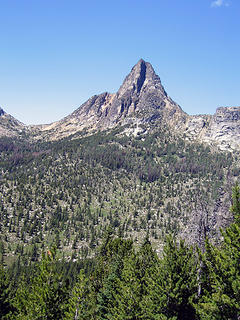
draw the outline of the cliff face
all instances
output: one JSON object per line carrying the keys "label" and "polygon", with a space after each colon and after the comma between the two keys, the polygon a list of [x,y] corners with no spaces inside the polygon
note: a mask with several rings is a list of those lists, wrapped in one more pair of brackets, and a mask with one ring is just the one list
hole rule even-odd
{"label": "cliff face", "polygon": [[189,116],[186,128],[186,132],[187,136],[212,145],[216,145],[219,149],[228,151],[235,150],[240,148],[240,107],[219,107],[213,116],[208,115],[198,116]]}
{"label": "cliff face", "polygon": [[240,147],[240,107],[220,107],[212,117],[210,121],[209,126],[204,134],[202,138],[203,141],[209,143],[216,143],[222,150],[239,149]]}

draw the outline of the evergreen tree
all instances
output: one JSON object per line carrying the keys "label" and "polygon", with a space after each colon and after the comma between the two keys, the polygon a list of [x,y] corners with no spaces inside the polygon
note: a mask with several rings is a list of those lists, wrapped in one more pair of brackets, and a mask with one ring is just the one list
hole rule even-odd
{"label": "evergreen tree", "polygon": [[9,280],[6,274],[6,272],[2,266],[0,266],[0,319],[7,319],[7,317],[10,313],[12,311],[12,307],[9,300],[9,294],[10,296],[9,287]]}
{"label": "evergreen tree", "polygon": [[120,320],[138,320],[141,313],[140,301],[141,299],[141,280],[137,277],[136,268],[136,256],[134,253],[129,257],[124,260],[124,264],[123,269],[121,274],[121,278],[117,278],[117,284],[116,289],[113,293],[113,303],[109,309],[109,313],[106,319],[111,320],[109,319]]}
{"label": "evergreen tree", "polygon": [[67,305],[67,309],[68,309],[65,314],[64,320],[85,320],[89,319],[88,317],[86,308],[87,308],[88,285],[88,280],[85,275],[83,270],[81,270],[79,276],[78,280],[73,289],[70,295],[69,300]]}
{"label": "evergreen tree", "polygon": [[106,319],[106,314],[108,313],[109,305],[112,304],[113,295],[116,285],[115,279],[119,277],[122,270],[124,258],[130,255],[133,249],[133,244],[132,240],[125,240],[121,238],[114,238],[112,231],[110,227],[105,234],[103,242],[98,251],[98,254],[96,260],[96,266],[94,271],[90,278],[89,297],[88,301],[89,319]]}
{"label": "evergreen tree", "polygon": [[196,319],[193,303],[197,295],[197,266],[195,256],[192,248],[188,248],[181,240],[179,246],[172,237],[169,237],[163,251],[163,258],[149,270],[147,279],[148,293],[144,298],[142,302],[142,309],[146,312],[142,314],[142,319],[148,320],[163,319],[173,320],[177,319],[181,320],[188,319]]}
{"label": "evergreen tree", "polygon": [[110,308],[114,303],[115,298],[114,295],[118,287],[118,282],[121,276],[125,259],[127,259],[132,254],[133,250],[133,244],[132,240],[125,240],[121,238],[116,238],[111,240],[102,252],[104,252],[103,260],[107,261],[107,265],[104,272],[104,276],[102,286],[97,294],[97,319],[109,319],[110,313]]}
{"label": "evergreen tree", "polygon": [[24,320],[38,320],[43,319],[52,320],[61,319],[63,315],[63,306],[66,298],[66,294],[61,275],[56,272],[56,261],[55,257],[56,255],[55,250],[49,250],[47,253],[42,255],[42,259],[40,263],[36,268],[34,277],[30,279],[30,283],[27,283],[23,277],[20,283],[14,299],[13,304],[16,309],[16,314],[14,318]]}
{"label": "evergreen tree", "polygon": [[130,256],[125,258],[122,272],[120,276],[117,280],[117,285],[115,290],[113,294],[114,297],[113,302],[109,311],[109,315],[107,319],[120,319],[118,320],[128,319],[130,320],[141,319],[142,315],[145,314],[145,310],[142,309],[141,302],[143,298],[147,293],[148,289],[146,281],[146,276],[148,269],[157,263],[158,259],[156,254],[153,250],[150,242],[147,235],[145,239],[143,244],[140,249],[135,255],[134,251]]}
{"label": "evergreen tree", "polygon": [[240,188],[238,184],[237,183],[233,189],[232,196],[232,202],[231,211],[233,212],[234,216],[235,223],[240,224]]}

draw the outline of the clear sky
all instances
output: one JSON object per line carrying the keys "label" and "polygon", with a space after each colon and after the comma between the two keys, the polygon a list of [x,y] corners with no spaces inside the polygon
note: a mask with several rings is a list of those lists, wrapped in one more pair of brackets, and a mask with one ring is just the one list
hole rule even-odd
{"label": "clear sky", "polygon": [[109,1],[101,0],[0,0],[0,105],[5,111],[26,124],[48,123],[58,120],[72,112],[91,96],[105,91],[116,92],[127,74],[140,58],[150,62],[161,79],[168,94],[189,114],[214,113],[218,106],[240,106],[240,0],[113,0]]}

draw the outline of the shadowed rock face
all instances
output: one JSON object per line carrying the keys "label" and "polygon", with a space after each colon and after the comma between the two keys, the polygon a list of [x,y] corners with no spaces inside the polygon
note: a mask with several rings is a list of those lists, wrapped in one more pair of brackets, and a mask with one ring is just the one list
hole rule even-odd
{"label": "shadowed rock face", "polygon": [[[128,116],[133,117],[141,118],[141,120],[146,121],[154,116],[155,119],[162,116],[162,111],[166,106],[167,102],[171,103],[161,83],[160,78],[156,74],[150,63],[145,62],[141,59],[132,69],[129,75],[125,79],[117,93],[115,94],[109,107],[109,122],[116,123],[120,122]],[[176,108],[176,104],[172,103],[174,109]]]}
{"label": "shadowed rock face", "polygon": [[4,115],[5,114],[4,110],[0,107],[0,116]]}

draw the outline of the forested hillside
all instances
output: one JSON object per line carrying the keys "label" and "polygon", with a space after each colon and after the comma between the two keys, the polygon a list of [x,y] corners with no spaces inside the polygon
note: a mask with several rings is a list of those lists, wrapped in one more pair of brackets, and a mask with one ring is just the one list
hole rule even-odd
{"label": "forested hillside", "polygon": [[0,179],[1,249],[1,259],[8,265],[14,262],[25,264],[29,259],[33,261],[37,260],[42,247],[55,244],[68,259],[76,257],[92,257],[97,246],[101,243],[103,235],[110,224],[116,234],[125,238],[131,237],[137,245],[141,243],[147,231],[154,246],[160,253],[164,237],[170,233],[184,238],[191,243],[198,243],[201,247],[204,236],[219,238],[219,227],[228,225],[232,218],[228,211],[231,188],[240,171],[237,154],[214,151],[203,144],[191,143],[172,133],[168,128],[154,131],[146,135],[142,133],[135,137],[126,135],[123,128],[119,129],[68,138],[56,142],[28,143],[24,140],[13,140],[9,138],[2,138],[0,142],[1,153],[0,165],[2,170]]}
{"label": "forested hillside", "polygon": [[213,319],[239,319],[240,311],[240,193],[239,186],[235,186],[233,193],[233,203],[231,209],[234,216],[234,221],[222,234],[223,238],[219,246],[215,246],[206,237],[203,250],[195,246],[187,246],[183,240],[177,241],[172,235],[166,238],[162,256],[159,258],[151,244],[147,232],[138,250],[136,250],[131,239],[125,239],[113,235],[112,228],[108,229],[94,259],[65,263],[59,259],[59,252],[54,248],[43,252],[41,261],[34,263],[26,269],[21,270],[17,282],[13,283],[12,271],[1,266],[0,279],[0,305],[1,319],[19,319],[23,320],[48,319],[72,319],[76,320],[93,319],[145,320],[158,319],[186,319],[190,320]]}

